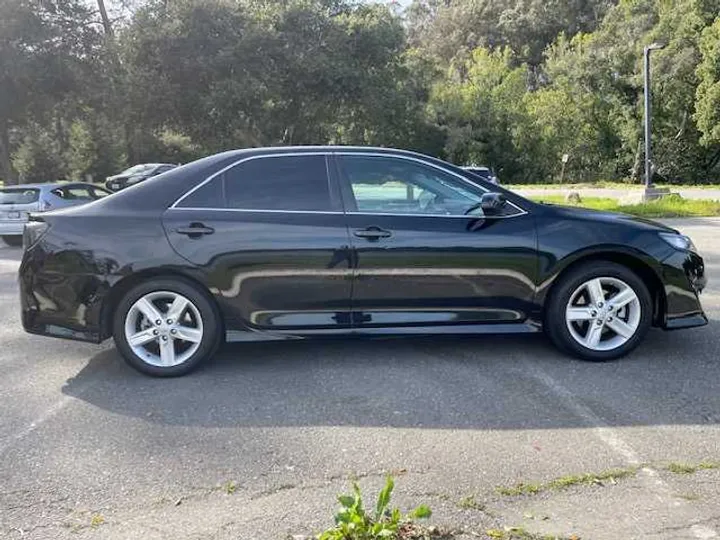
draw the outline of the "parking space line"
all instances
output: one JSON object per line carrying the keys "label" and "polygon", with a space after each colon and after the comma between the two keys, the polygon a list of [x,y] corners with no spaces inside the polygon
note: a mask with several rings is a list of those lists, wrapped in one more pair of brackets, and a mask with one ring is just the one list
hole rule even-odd
{"label": "parking space line", "polygon": [[65,396],[45,411],[28,425],[17,433],[0,442],[0,458],[15,444],[30,435],[46,422],[52,418],[69,405],[74,398],[70,396]]}
{"label": "parking space line", "polygon": [[[639,471],[650,489],[658,500],[664,504],[676,507],[691,508],[686,503],[675,498],[669,485],[659,476],[658,471],[648,465],[644,465],[638,453],[625,441],[621,438],[617,431],[613,428],[591,409],[579,401],[573,393],[534,362],[524,360],[526,372],[546,387],[560,400],[587,423],[597,437],[626,461],[628,465],[640,467]],[[695,538],[716,538],[719,534],[710,527],[694,524],[689,527],[689,531]]]}

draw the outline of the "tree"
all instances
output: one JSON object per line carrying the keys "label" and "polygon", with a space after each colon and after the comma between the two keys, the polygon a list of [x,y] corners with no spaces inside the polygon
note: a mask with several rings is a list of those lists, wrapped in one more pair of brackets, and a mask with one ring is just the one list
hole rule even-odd
{"label": "tree", "polygon": [[0,5],[0,164],[1,172],[6,181],[12,183],[17,179],[11,160],[13,145],[12,135],[32,117],[42,123],[43,116],[53,112],[54,106],[66,96],[78,91],[88,63],[97,44],[97,33],[92,24],[92,15],[84,4],[78,0],[48,1],[39,3],[28,0],[4,0]]}
{"label": "tree", "polygon": [[700,81],[696,94],[697,100],[696,113],[695,117],[702,135],[701,143],[706,146],[715,146],[720,144],[720,16],[718,16],[712,25],[703,30],[701,46],[702,60],[697,69],[697,75]]}

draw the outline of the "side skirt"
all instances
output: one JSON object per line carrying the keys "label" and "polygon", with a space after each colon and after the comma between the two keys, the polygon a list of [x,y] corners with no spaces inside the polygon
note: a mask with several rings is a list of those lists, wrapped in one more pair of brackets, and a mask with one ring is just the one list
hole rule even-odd
{"label": "side skirt", "polygon": [[438,335],[482,335],[505,334],[520,334],[537,333],[542,331],[541,325],[532,322],[524,323],[472,325],[436,326],[390,327],[339,329],[327,329],[294,331],[246,331],[232,330],[226,332],[226,342],[248,342],[319,338],[324,337],[364,337]]}

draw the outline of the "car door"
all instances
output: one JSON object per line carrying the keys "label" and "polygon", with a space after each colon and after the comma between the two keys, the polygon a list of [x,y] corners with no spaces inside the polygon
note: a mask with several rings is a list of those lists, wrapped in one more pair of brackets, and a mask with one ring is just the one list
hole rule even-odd
{"label": "car door", "polygon": [[338,153],[336,157],[354,253],[353,322],[359,330],[379,327],[494,324],[523,322],[534,308],[536,267],[536,234],[533,218],[525,210],[510,202],[493,216],[483,214],[478,205],[484,189],[457,174],[421,159],[383,154]]}
{"label": "car door", "polygon": [[222,171],[175,203],[164,215],[164,224],[170,241],[175,250],[189,261],[200,267],[221,305],[238,329],[258,329],[284,331],[343,328],[350,325],[351,272],[349,238],[336,186],[330,183],[326,155],[322,153],[260,155],[249,157]]}

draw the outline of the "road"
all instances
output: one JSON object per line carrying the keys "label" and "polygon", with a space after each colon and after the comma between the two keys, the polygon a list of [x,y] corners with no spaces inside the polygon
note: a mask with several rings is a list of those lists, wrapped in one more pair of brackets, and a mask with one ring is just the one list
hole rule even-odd
{"label": "road", "polygon": [[[19,326],[16,274],[20,252],[0,247],[0,410],[0,537],[10,539],[279,539],[316,532],[331,524],[337,493],[346,490],[351,476],[373,495],[388,471],[396,475],[397,503],[405,509],[424,502],[434,509],[433,524],[455,527],[457,539],[476,538],[492,527],[522,526],[531,531],[603,539],[710,539],[720,534],[720,469],[678,474],[664,470],[668,463],[720,462],[720,219],[673,220],[672,224],[692,236],[706,258],[711,284],[702,299],[711,321],[710,327],[674,333],[655,331],[634,355],[617,363],[589,364],[562,357],[540,336],[245,344],[226,347],[215,362],[185,379],[160,380],[143,377],[124,365],[110,344],[98,346],[24,335]],[[497,486],[548,482],[567,475],[594,473],[620,468],[636,473],[631,477],[519,496],[498,495]]]}

